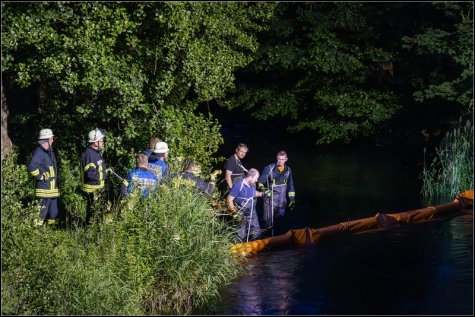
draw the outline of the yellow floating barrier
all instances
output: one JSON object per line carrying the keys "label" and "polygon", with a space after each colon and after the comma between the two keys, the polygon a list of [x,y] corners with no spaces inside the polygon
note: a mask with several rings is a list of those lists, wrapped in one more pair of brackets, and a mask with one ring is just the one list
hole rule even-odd
{"label": "yellow floating barrier", "polygon": [[446,204],[398,213],[392,214],[385,214],[379,213],[372,217],[344,222],[338,224],[317,229],[312,229],[307,227],[303,229],[291,230],[282,235],[249,242],[237,243],[231,247],[232,254],[250,254],[259,252],[266,248],[271,249],[287,245],[298,244],[315,244],[324,240],[341,235],[345,233],[354,233],[393,227],[397,226],[401,223],[407,223],[431,220],[449,214],[461,211],[469,206],[473,201],[474,191],[471,189],[457,196],[453,202]]}

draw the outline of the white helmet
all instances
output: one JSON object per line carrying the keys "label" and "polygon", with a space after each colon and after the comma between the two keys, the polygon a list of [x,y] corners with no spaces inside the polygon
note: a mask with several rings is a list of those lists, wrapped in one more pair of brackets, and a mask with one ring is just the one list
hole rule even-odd
{"label": "white helmet", "polygon": [[163,142],[157,142],[155,145],[154,153],[165,153],[169,151],[167,143]]}
{"label": "white helmet", "polygon": [[54,136],[52,130],[50,129],[42,129],[41,131],[40,129],[38,140],[40,140],[49,139],[49,138]]}
{"label": "white helmet", "polygon": [[96,128],[95,130],[91,130],[88,135],[88,141],[89,143],[93,143],[98,141],[105,137],[105,130],[103,129]]}

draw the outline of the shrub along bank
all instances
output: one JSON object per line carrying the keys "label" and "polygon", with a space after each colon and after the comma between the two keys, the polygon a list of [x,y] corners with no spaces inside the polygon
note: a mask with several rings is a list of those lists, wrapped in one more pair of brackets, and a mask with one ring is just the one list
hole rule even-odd
{"label": "shrub along bank", "polygon": [[67,214],[67,226],[60,228],[45,227],[40,230],[33,228],[33,222],[38,216],[37,202],[33,198],[33,187],[25,166],[16,163],[17,155],[14,151],[2,163],[2,314],[55,315],[132,315],[155,314],[185,314],[196,308],[204,308],[219,297],[218,289],[244,272],[240,260],[230,253],[234,228],[214,215],[209,198],[177,180],[162,186],[148,198],[137,194],[123,203],[108,205],[105,200],[99,202],[99,213],[104,212],[104,222],[85,227],[80,225],[85,206],[75,189],[74,183],[79,178],[66,162],[62,162],[61,174],[71,176],[63,181],[62,188],[66,189],[61,198]]}

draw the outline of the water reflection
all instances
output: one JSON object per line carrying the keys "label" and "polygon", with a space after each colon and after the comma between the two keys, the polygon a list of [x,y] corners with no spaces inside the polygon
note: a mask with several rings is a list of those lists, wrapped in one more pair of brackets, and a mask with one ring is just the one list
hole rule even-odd
{"label": "water reflection", "polygon": [[215,314],[228,315],[295,315],[324,314],[329,315],[352,314],[407,314],[416,315],[473,314],[473,213],[465,216],[456,217],[443,221],[430,221],[426,223],[415,223],[399,228],[338,237],[315,246],[299,245],[254,255],[249,259],[250,273],[222,291],[223,300],[217,304]]}
{"label": "water reflection", "polygon": [[234,304],[230,311],[225,314],[242,315],[281,314],[288,314],[291,308],[295,303],[294,297],[297,291],[295,277],[298,276],[299,262],[298,250],[293,249],[277,251],[278,257],[269,253],[263,253],[255,255],[248,263],[250,272],[247,276],[240,279],[238,284],[232,285],[228,290]]}
{"label": "water reflection", "polygon": [[[315,245],[298,245],[256,254],[249,259],[250,270],[248,275],[239,279],[221,291],[222,301],[216,302],[214,314],[227,315],[294,315],[385,314],[417,315],[421,314],[438,315],[473,315],[473,212],[441,221],[435,220],[422,223],[413,223],[397,228],[337,237]],[[306,227],[319,228],[345,221],[374,216],[377,212],[392,213],[425,207],[420,200],[420,185],[417,181],[418,173],[404,165],[396,154],[363,144],[345,147],[317,147],[303,140],[287,139],[281,136],[277,141],[265,143],[252,137],[248,142],[250,151],[243,164],[248,167],[262,168],[273,161],[278,150],[283,149],[287,150],[296,188],[297,208],[286,214],[284,231]],[[230,155],[237,143],[230,141],[230,151],[225,151],[223,156]]]}

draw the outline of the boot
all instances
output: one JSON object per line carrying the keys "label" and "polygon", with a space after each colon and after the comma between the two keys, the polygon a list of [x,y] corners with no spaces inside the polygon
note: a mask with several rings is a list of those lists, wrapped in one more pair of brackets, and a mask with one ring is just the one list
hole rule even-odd
{"label": "boot", "polygon": [[34,222],[34,226],[37,228],[44,225],[45,224],[45,220],[44,220],[40,218],[38,220],[37,218]]}
{"label": "boot", "polygon": [[52,225],[53,226],[57,225],[59,222],[57,219],[48,219],[47,222],[48,225]]}

